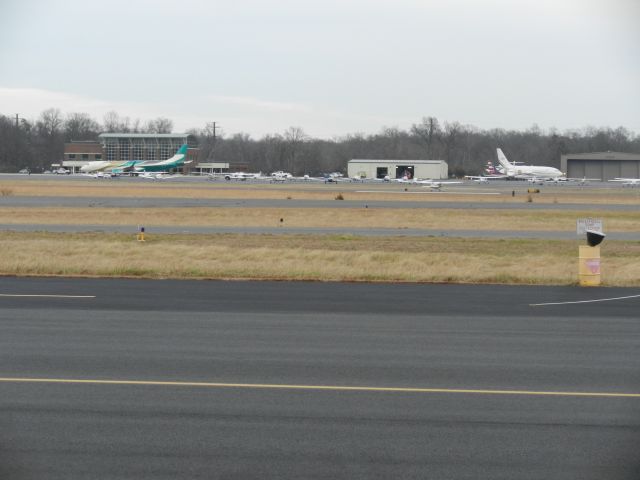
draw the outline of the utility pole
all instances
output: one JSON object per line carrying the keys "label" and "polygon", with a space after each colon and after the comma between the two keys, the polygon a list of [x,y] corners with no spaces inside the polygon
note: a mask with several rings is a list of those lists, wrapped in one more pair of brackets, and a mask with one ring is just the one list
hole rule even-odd
{"label": "utility pole", "polygon": [[19,127],[19,120],[25,121],[24,120],[24,118],[19,117],[19,115],[17,112],[15,115],[15,121],[16,127]]}
{"label": "utility pole", "polygon": [[216,130],[220,128],[217,124],[217,122],[211,122],[206,125],[211,128],[212,134],[212,145],[209,156],[209,160],[213,161],[214,157],[214,153],[216,141]]}

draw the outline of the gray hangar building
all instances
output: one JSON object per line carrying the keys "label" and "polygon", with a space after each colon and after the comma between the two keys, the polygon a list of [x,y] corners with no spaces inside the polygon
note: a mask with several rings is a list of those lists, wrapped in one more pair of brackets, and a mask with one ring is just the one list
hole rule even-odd
{"label": "gray hangar building", "polygon": [[594,153],[587,153],[569,154],[561,155],[561,171],[566,173],[567,177],[574,178],[598,178],[604,181],[616,178],[640,178],[640,154],[613,152],[598,152]]}
{"label": "gray hangar building", "polygon": [[348,176],[351,178],[374,179],[384,179],[387,175],[390,179],[408,177],[406,178],[436,179],[443,179],[448,178],[448,164],[443,160],[418,160],[366,159],[353,159],[348,162]]}

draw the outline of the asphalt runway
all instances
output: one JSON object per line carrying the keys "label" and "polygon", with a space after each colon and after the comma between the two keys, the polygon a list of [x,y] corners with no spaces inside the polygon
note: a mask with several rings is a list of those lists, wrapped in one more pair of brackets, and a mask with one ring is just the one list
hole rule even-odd
{"label": "asphalt runway", "polygon": [[640,323],[637,316],[640,294],[637,289],[556,287],[123,280],[39,278],[0,278],[0,478],[84,479],[89,478],[312,478],[635,479],[640,477]]}

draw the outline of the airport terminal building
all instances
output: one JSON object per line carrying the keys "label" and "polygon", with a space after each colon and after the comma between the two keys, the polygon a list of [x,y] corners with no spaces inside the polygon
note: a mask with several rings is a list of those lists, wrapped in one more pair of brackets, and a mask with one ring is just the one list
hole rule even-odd
{"label": "airport terminal building", "polygon": [[388,176],[390,179],[407,177],[411,179],[413,178],[430,179],[444,179],[448,178],[448,164],[443,160],[405,160],[353,159],[348,162],[348,176],[351,178],[374,179],[383,179]]}
{"label": "airport terminal building", "polygon": [[617,152],[598,152],[594,153],[589,153],[569,154],[561,155],[561,171],[566,173],[567,177],[572,178],[587,178],[598,179],[605,181],[617,178],[640,178],[640,154],[625,153]]}
{"label": "airport terminal building", "polygon": [[124,162],[132,160],[153,161],[161,161],[172,157],[183,144],[188,144],[187,161],[192,162],[184,166],[185,174],[189,171],[190,167],[197,164],[199,150],[195,136],[185,133],[159,134],[135,133],[105,133],[98,135],[98,142],[71,142],[64,145],[64,158],[62,166],[75,173],[84,165],[92,161],[120,161]]}

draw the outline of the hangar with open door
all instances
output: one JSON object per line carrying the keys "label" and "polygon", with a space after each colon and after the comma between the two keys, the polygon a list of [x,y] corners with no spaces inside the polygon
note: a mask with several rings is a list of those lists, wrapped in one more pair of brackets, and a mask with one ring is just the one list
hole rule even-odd
{"label": "hangar with open door", "polygon": [[350,178],[365,179],[399,179],[404,178],[411,179],[415,178],[424,179],[444,179],[448,178],[448,164],[443,160],[398,160],[376,159],[353,159],[348,162],[348,175]]}

